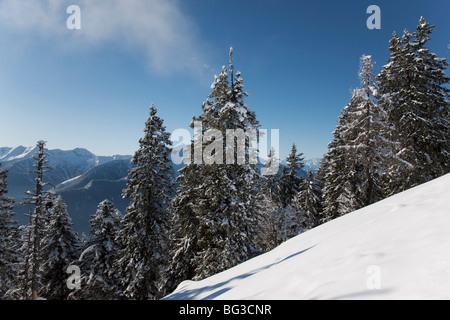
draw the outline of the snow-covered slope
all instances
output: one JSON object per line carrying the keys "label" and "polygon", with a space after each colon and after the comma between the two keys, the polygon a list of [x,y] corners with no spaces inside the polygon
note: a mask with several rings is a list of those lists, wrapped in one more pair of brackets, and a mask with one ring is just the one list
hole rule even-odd
{"label": "snow-covered slope", "polygon": [[166,299],[450,299],[450,174],[404,192],[310,230],[290,240],[273,250],[228,270],[199,282],[185,281]]}

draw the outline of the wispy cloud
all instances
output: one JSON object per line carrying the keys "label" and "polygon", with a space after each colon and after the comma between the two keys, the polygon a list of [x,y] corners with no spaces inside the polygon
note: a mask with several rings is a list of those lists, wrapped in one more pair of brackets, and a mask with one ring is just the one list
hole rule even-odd
{"label": "wispy cloud", "polygon": [[[2,0],[0,4],[0,24],[4,30],[11,30],[15,32],[31,33],[43,38],[48,38],[64,47],[70,45],[74,48],[86,49],[92,47],[98,47],[112,43],[124,49],[142,52],[146,57],[150,67],[156,71],[163,73],[169,73],[181,71],[193,71],[201,69],[208,64],[203,55],[202,45],[195,22],[181,11],[178,0],[56,0]],[[66,12],[67,6],[77,4],[81,9],[81,30],[67,30],[66,25],[66,20],[69,16]]]}

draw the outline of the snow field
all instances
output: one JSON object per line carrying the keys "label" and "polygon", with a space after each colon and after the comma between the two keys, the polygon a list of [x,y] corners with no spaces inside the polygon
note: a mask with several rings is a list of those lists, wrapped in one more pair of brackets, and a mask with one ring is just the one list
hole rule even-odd
{"label": "snow field", "polygon": [[165,299],[276,299],[450,299],[450,174],[444,176],[314,228],[284,243],[275,249],[228,270],[198,282],[185,281],[170,295]]}

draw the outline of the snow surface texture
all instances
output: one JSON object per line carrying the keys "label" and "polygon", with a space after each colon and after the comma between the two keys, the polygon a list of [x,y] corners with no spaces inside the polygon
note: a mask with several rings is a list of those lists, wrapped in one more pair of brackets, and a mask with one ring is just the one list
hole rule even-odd
{"label": "snow surface texture", "polygon": [[223,272],[198,282],[185,281],[165,299],[229,299],[233,300],[250,299],[272,299],[276,300],[307,299],[450,299],[450,174],[447,175],[346,215],[310,230],[288,241],[271,251]]}

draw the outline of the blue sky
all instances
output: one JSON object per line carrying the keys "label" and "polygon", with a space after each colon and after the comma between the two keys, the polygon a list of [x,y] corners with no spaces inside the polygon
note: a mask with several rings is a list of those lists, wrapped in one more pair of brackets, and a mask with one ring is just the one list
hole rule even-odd
{"label": "blue sky", "polygon": [[[352,89],[358,86],[359,56],[370,53],[376,63],[376,73],[386,63],[388,56],[388,43],[393,31],[414,30],[421,15],[436,27],[429,45],[433,52],[448,59],[450,51],[450,1],[407,1],[353,0],[349,1],[185,0],[176,1],[160,0],[62,0],[30,1],[0,0],[0,146],[34,145],[39,138],[48,141],[48,148],[70,149],[84,147],[99,155],[134,154],[152,103],[156,105],[168,131],[188,127],[192,117],[200,115],[202,102],[207,98],[214,77],[228,61],[229,46],[233,45],[235,67],[241,71],[249,97],[245,102],[255,111],[263,129],[280,129],[281,155],[285,157],[294,141],[306,158],[321,157],[325,152],[341,109],[350,99]],[[68,30],[66,26],[66,8],[73,3],[81,8],[81,30]],[[381,30],[368,30],[366,8],[373,3],[381,8]]]}

